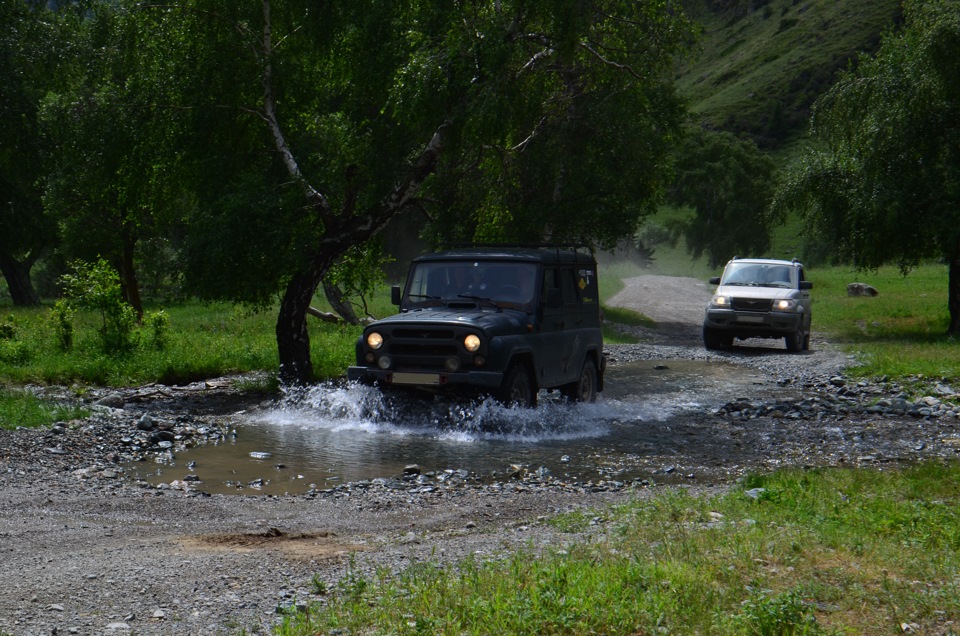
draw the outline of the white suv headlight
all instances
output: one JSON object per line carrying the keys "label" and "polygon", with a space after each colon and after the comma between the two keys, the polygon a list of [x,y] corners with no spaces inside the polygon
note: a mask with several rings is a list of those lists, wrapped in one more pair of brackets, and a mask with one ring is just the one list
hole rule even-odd
{"label": "white suv headlight", "polygon": [[778,300],[773,302],[773,309],[777,311],[790,311],[796,308],[796,303],[794,300],[786,299]]}
{"label": "white suv headlight", "polygon": [[730,297],[722,295],[715,295],[711,300],[711,305],[717,307],[730,307]]}

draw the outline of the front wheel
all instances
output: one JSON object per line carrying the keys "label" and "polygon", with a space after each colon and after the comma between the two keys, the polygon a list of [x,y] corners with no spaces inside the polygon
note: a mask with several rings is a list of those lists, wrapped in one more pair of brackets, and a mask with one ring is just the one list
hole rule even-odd
{"label": "front wheel", "polygon": [[587,358],[584,362],[578,381],[562,387],[561,391],[570,401],[592,403],[596,401],[598,390],[598,374],[594,362],[591,358]]}
{"label": "front wheel", "polygon": [[521,363],[516,363],[508,370],[501,387],[496,397],[501,402],[507,406],[517,405],[529,408],[535,407],[537,402],[537,395],[530,377],[527,367]]}
{"label": "front wheel", "polygon": [[715,329],[708,327],[703,327],[703,339],[704,345],[707,350],[720,350],[726,346],[729,347],[732,343],[732,337],[725,336]]}
{"label": "front wheel", "polygon": [[788,352],[794,353],[802,351],[804,348],[804,335],[802,329],[798,328],[796,331],[785,336],[785,345]]}

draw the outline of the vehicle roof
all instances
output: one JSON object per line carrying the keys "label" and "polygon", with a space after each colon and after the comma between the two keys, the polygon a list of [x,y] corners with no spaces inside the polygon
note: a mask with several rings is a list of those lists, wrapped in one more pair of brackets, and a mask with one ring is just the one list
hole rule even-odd
{"label": "vehicle roof", "polygon": [[795,259],[791,260],[770,259],[764,258],[735,258],[727,263],[736,263],[773,264],[782,265],[803,267],[802,263]]}
{"label": "vehicle roof", "polygon": [[474,246],[454,248],[439,252],[425,254],[414,259],[414,262],[449,260],[479,259],[486,260],[499,260],[552,263],[574,263],[595,265],[595,258],[591,250],[584,246],[575,247],[566,245],[549,246],[545,245],[530,246],[496,245],[492,246]]}

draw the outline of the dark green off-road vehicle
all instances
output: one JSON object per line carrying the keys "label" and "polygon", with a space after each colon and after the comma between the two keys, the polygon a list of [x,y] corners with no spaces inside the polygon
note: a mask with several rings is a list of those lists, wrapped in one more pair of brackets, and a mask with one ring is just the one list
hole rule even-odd
{"label": "dark green off-road vehicle", "polygon": [[491,395],[503,403],[535,406],[540,389],[558,390],[574,401],[593,402],[603,387],[604,359],[596,259],[589,248],[554,245],[467,246],[418,257],[412,262],[404,288],[393,287],[393,302],[399,306],[399,314],[368,324],[356,345],[357,364],[348,368],[348,379],[378,386],[383,390]]}

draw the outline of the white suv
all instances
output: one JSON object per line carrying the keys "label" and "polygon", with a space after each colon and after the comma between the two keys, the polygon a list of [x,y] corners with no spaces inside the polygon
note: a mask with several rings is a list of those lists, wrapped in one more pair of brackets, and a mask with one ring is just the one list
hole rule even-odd
{"label": "white suv", "polygon": [[732,346],[734,338],[784,338],[788,352],[796,352],[809,349],[811,322],[811,302],[810,294],[813,284],[806,280],[803,265],[796,260],[746,259],[735,257],[725,267],[722,277],[710,278],[710,284],[718,286],[707,308],[703,328],[703,340],[706,348],[712,350]]}

